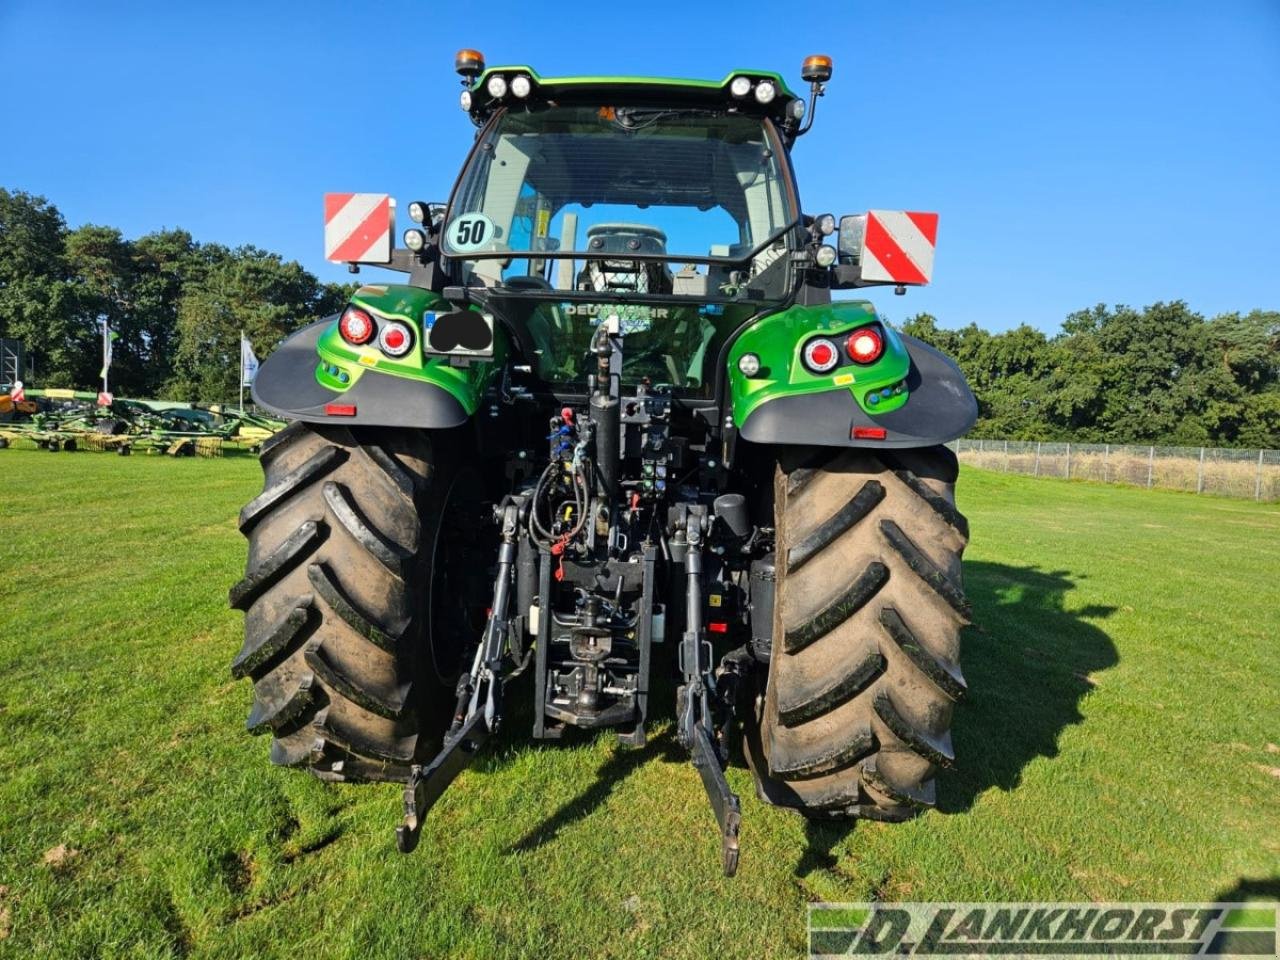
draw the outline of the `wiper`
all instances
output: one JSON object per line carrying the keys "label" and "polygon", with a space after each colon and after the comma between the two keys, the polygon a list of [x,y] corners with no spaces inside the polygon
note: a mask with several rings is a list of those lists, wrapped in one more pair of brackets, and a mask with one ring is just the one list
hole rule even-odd
{"label": "wiper", "polygon": [[646,128],[661,120],[693,116],[702,117],[710,115],[714,112],[703,108],[616,108],[614,123],[625,130],[631,131]]}
{"label": "wiper", "polygon": [[792,230],[802,225],[804,216],[799,216],[792,221],[772,233],[759,244],[740,257],[732,258],[733,263],[742,263],[752,260],[779,240]]}

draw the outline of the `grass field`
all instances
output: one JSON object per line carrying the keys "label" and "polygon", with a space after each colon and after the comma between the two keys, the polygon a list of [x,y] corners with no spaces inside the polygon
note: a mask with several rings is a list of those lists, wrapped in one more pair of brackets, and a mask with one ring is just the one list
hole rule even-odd
{"label": "grass field", "polygon": [[527,699],[492,753],[463,775],[430,816],[418,852],[405,858],[393,850],[400,794],[396,786],[334,787],[267,765],[267,742],[242,733],[251,690],[228,676],[241,624],[224,599],[244,560],[234,514],[258,489],[253,459],[193,460],[1,451],[0,535],[6,567],[0,590],[0,957],[619,957],[796,956],[804,951],[806,901],[871,899],[1203,899],[1280,894],[1280,512],[1276,506],[966,470],[960,496],[974,531],[965,574],[978,625],[967,632],[965,670],[972,694],[958,712],[954,734],[960,769],[942,777],[940,809],[908,825],[817,826],[755,801],[745,769],[729,770],[744,805],[742,872],[732,881],[718,876],[716,832],[696,775],[673,742],[667,706],[648,749],[628,753],[606,736],[546,747],[527,742]]}

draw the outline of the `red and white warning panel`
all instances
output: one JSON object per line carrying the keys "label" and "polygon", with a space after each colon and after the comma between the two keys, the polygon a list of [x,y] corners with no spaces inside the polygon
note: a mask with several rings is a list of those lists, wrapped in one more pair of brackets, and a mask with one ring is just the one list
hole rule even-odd
{"label": "red and white warning panel", "polygon": [[370,193],[327,193],[325,197],[325,258],[334,262],[386,263],[391,261],[394,226],[394,201],[389,195]]}
{"label": "red and white warning panel", "polygon": [[931,278],[939,217],[937,213],[902,211],[873,210],[868,212],[860,259],[861,280],[920,285],[927,284]]}

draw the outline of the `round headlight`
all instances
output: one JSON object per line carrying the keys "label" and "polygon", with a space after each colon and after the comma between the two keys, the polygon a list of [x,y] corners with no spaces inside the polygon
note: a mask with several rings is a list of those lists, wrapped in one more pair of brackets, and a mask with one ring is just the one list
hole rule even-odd
{"label": "round headlight", "polygon": [[517,97],[522,99],[528,97],[532,89],[530,77],[523,75],[518,75],[512,79],[510,86],[511,92]]}
{"label": "round headlight", "polygon": [[744,76],[738,76],[733,79],[730,85],[730,92],[735,97],[742,98],[747,96],[751,90],[751,82],[749,78]]}
{"label": "round headlight", "polygon": [[761,368],[761,362],[759,356],[753,353],[746,353],[741,356],[738,362],[739,371],[746,377],[755,377],[759,372]]}
{"label": "round headlight", "polygon": [[384,353],[392,357],[400,357],[408,353],[412,346],[412,333],[404,323],[391,322],[384,325],[378,336],[379,346]]}
{"label": "round headlight", "polygon": [[409,229],[404,232],[403,239],[404,245],[412,251],[417,252],[421,251],[426,246],[426,236],[421,230],[415,229]]}
{"label": "round headlight", "polygon": [[836,262],[838,255],[836,248],[825,244],[818,247],[815,253],[815,260],[818,266],[825,268],[831,266]]}
{"label": "round headlight", "polygon": [[762,104],[767,104],[771,102],[775,99],[777,92],[777,88],[775,84],[770,81],[765,80],[756,85],[755,90],[755,99]]}
{"label": "round headlight", "polygon": [[819,374],[828,372],[836,366],[839,361],[839,351],[834,341],[824,337],[816,337],[807,342],[802,352],[803,363],[810,372]]}
{"label": "round headlight", "polygon": [[494,75],[489,78],[486,84],[486,89],[490,96],[496,99],[500,99],[506,95],[508,88],[507,82],[502,75]]}
{"label": "round headlight", "polygon": [[420,224],[425,222],[427,217],[427,208],[425,204],[419,201],[412,201],[407,206],[407,210],[409,217],[412,221]]}
{"label": "round headlight", "polygon": [[817,218],[815,225],[822,236],[829,236],[833,234],[838,226],[834,215],[830,214],[824,214]]}
{"label": "round headlight", "polygon": [[460,102],[461,108],[465,111],[470,111],[472,104],[472,94],[470,90],[463,90],[460,95]]}
{"label": "round headlight", "polygon": [[802,100],[796,99],[789,104],[787,110],[788,114],[792,120],[797,121],[801,120],[804,116],[806,111],[806,103]]}

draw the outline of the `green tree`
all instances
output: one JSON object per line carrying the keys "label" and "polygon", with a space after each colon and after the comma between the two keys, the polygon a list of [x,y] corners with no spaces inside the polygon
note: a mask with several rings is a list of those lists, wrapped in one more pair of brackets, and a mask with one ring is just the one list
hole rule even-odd
{"label": "green tree", "polygon": [[287,334],[315,318],[338,310],[345,301],[345,287],[324,285],[295,261],[284,262],[279,256],[250,246],[233,250],[227,258],[211,263],[202,279],[186,286],[179,306],[174,374],[167,391],[172,395],[202,401],[230,401],[238,396],[240,332],[247,334],[259,357],[271,352]]}
{"label": "green tree", "polygon": [[61,213],[43,197],[0,189],[0,336],[16,338],[24,343],[42,386],[77,386],[89,380],[100,364],[93,351],[94,337],[92,327],[83,319],[77,286],[71,280],[64,253],[66,225]]}

